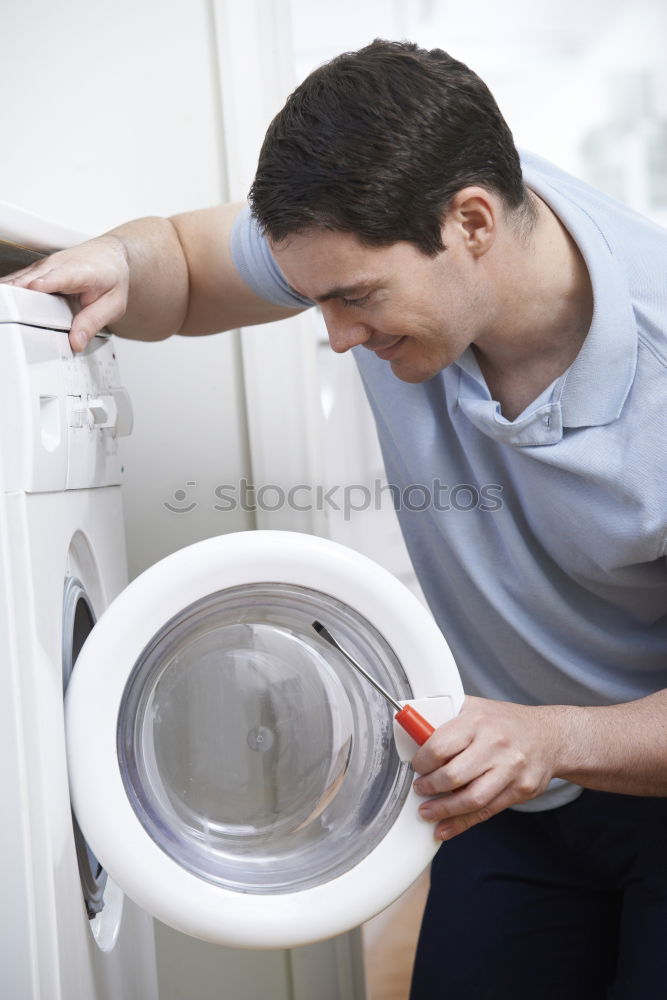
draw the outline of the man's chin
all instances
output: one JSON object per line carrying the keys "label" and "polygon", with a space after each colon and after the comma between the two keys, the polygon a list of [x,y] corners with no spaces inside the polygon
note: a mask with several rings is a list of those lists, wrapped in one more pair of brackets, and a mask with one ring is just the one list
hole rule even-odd
{"label": "man's chin", "polygon": [[431,370],[415,368],[403,362],[397,360],[389,362],[393,374],[402,381],[414,384],[425,382],[430,380],[436,376],[442,369]]}

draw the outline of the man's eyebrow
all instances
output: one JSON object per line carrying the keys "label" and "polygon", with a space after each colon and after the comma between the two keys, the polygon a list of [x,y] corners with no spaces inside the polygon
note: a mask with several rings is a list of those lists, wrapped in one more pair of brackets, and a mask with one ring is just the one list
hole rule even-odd
{"label": "man's eyebrow", "polygon": [[357,296],[361,294],[367,294],[370,288],[373,283],[369,280],[348,286],[341,286],[333,288],[321,295],[315,297],[315,301],[321,303],[336,298],[345,298]]}

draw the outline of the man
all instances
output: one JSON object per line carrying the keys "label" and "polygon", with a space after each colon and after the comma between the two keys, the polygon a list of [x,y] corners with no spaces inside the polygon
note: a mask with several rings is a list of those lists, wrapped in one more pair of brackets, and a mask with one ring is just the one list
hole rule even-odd
{"label": "man", "polygon": [[536,157],[520,158],[491,94],[475,74],[440,50],[423,51],[410,44],[377,42],[318,69],[296,90],[267,132],[248,209],[236,205],[131,223],[71,251],[59,253],[9,279],[20,286],[78,295],[81,306],[70,335],[76,350],[105,324],[121,335],[150,340],[176,333],[195,335],[278,319],[318,302],[335,352],[354,348],[373,409],[390,482],[468,484],[471,494],[497,483],[503,503],[466,510],[442,503],[399,515],[417,575],[458,662],[468,696],[459,717],[438,730],[414,758],[423,813],[444,845],[436,859],[414,975],[413,1000],[436,996],[639,1000],[667,991],[667,836],[667,626],[665,406],[667,236],[663,231]]}

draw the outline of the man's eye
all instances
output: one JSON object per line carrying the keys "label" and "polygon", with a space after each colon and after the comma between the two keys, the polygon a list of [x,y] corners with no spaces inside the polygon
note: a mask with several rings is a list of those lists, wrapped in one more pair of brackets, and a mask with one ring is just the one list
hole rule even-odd
{"label": "man's eye", "polygon": [[367,303],[367,302],[370,297],[371,296],[367,295],[360,298],[354,299],[342,298],[342,304],[346,307],[357,307],[362,306]]}

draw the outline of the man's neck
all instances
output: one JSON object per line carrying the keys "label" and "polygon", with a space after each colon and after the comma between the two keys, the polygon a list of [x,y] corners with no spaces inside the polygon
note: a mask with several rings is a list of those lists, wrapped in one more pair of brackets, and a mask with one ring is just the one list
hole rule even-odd
{"label": "man's neck", "polygon": [[593,310],[593,294],[587,267],[575,242],[555,214],[534,194],[537,219],[530,234],[523,241],[515,237],[498,250],[506,256],[504,262],[499,255],[496,281],[498,292],[497,322],[492,330],[473,345],[473,349],[492,396],[500,402],[504,417],[513,419],[570,366],[579,352],[590,326]]}

